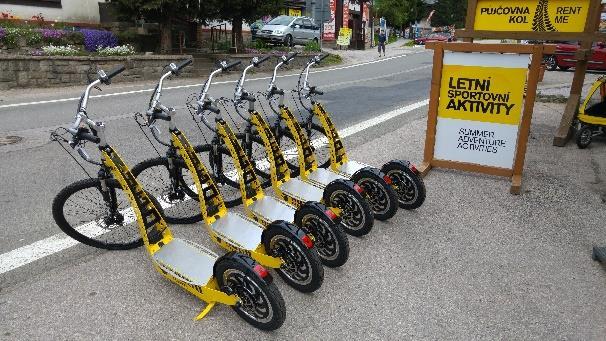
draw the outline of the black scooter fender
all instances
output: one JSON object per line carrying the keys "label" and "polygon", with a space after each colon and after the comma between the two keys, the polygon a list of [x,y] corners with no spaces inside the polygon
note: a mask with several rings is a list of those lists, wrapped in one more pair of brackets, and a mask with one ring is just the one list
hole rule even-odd
{"label": "black scooter fender", "polygon": [[295,212],[294,221],[298,222],[302,221],[302,212],[304,208],[307,208],[318,212],[319,213],[323,214],[330,220],[335,224],[340,223],[340,218],[325,205],[321,203],[313,201],[310,201],[305,203]]}
{"label": "black scooter fender", "polygon": [[[215,262],[213,269],[213,273],[214,277],[218,277],[217,268],[217,264],[223,261],[230,260],[234,261],[248,268],[261,280],[269,284],[273,282],[273,278],[271,274],[264,268],[258,263],[250,257],[246,255],[232,251],[231,251],[218,258]],[[262,275],[259,273],[262,272]]]}
{"label": "black scooter fender", "polygon": [[276,229],[280,229],[284,233],[291,236],[292,238],[300,241],[309,248],[313,247],[313,245],[309,246],[309,237],[302,229],[295,225],[291,223],[281,220],[276,220],[269,225],[263,232],[261,238],[264,245],[266,245],[270,242],[267,239],[270,231]]}
{"label": "black scooter fender", "polygon": [[381,168],[381,172],[386,173],[385,170],[388,166],[393,165],[394,165],[398,167],[405,167],[413,171],[416,175],[420,176],[420,172],[418,170],[414,165],[414,164],[407,160],[392,160],[388,162]]}

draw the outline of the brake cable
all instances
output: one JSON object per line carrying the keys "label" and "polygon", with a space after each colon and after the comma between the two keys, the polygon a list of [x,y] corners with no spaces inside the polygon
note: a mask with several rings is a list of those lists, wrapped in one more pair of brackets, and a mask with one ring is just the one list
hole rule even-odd
{"label": "brake cable", "polygon": [[[65,143],[69,144],[69,140],[67,140],[64,136],[63,138],[63,134],[68,134],[69,132],[66,128],[62,127],[60,127],[51,132],[50,140],[53,141],[57,142],[61,147],[76,163],[90,179],[93,179],[91,175],[89,173],[85,168],[72,153],[70,153],[68,149],[65,147],[63,143]],[[80,142],[81,146],[84,147],[85,142]],[[61,134],[57,131],[62,130],[65,132]]]}
{"label": "brake cable", "polygon": [[[149,126],[144,117],[140,112],[136,112],[133,117],[135,121],[138,125],[142,133],[148,141],[159,157],[163,156],[160,153],[143,128]],[[142,122],[140,120],[141,118]]]}

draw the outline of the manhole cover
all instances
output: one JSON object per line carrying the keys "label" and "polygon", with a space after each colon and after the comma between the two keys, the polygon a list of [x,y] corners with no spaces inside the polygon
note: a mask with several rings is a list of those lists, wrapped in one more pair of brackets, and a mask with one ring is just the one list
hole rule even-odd
{"label": "manhole cover", "polygon": [[0,146],[14,144],[19,142],[24,138],[17,136],[0,136]]}

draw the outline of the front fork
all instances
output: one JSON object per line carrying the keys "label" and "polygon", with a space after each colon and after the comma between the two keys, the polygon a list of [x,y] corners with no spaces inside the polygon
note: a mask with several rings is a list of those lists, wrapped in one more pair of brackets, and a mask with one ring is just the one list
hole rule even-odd
{"label": "front fork", "polygon": [[98,179],[100,180],[101,192],[106,208],[106,215],[103,219],[106,225],[119,224],[123,223],[124,217],[119,211],[117,200],[116,190],[114,188],[110,188],[107,184],[107,182],[111,177],[111,173],[107,169],[103,167],[98,172]]}
{"label": "front fork", "polygon": [[182,169],[174,164],[177,157],[177,153],[175,148],[169,148],[166,154],[168,165],[169,176],[171,185],[170,190],[168,194],[170,200],[181,200],[184,198],[185,194],[181,186],[180,180],[182,179]]}

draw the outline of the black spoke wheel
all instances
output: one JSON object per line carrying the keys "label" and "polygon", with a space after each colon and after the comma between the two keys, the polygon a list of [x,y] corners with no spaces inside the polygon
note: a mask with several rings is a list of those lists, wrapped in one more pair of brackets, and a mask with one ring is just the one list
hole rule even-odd
{"label": "black spoke wheel", "polygon": [[271,168],[270,161],[263,142],[259,135],[251,135],[249,142],[245,142],[245,133],[236,134],[237,139],[241,142],[247,156],[253,165],[255,172],[258,176],[262,186],[265,188],[271,186]]}
{"label": "black spoke wheel", "polygon": [[[126,194],[116,180],[109,178],[106,182],[108,192],[104,195],[101,188],[101,181],[97,179],[84,179],[68,186],[61,190],[55,198],[52,205],[52,211],[53,217],[60,229],[69,236],[84,244],[102,249],[115,250],[123,250],[135,248],[143,245],[143,243],[133,208],[131,206]],[[161,231],[148,231],[150,240],[155,241],[159,236]],[[151,197],[157,207],[161,212],[161,206]]]}
{"label": "black spoke wheel", "polygon": [[297,215],[301,219],[295,223],[302,228],[306,233],[314,237],[314,245],[317,250],[323,264],[330,267],[338,267],[343,265],[347,262],[349,255],[349,242],[347,236],[340,223],[336,223],[326,216],[326,214],[320,210],[313,209],[307,206],[301,206]]}
{"label": "black spoke wheel", "polygon": [[169,169],[169,162],[167,158],[163,157],[159,157],[146,160],[138,164],[132,169],[132,173],[146,190],[147,190],[159,201],[165,204],[165,214],[167,222],[173,224],[189,224],[198,222],[202,220],[197,192],[193,178],[182,159],[178,158],[173,160],[173,169]]}
{"label": "black spoke wheel", "polygon": [[409,210],[418,208],[424,203],[426,196],[426,190],[423,180],[414,172],[408,167],[394,163],[389,163],[382,170],[385,174],[391,178],[393,187],[398,196],[399,204],[400,208]]}
{"label": "black spoke wheel", "polygon": [[582,125],[580,129],[577,130],[576,134],[576,138],[575,138],[577,146],[581,149],[585,149],[586,148],[591,144],[593,135],[593,131],[590,126],[584,125]]}
{"label": "black spoke wheel", "polygon": [[356,173],[354,178],[351,179],[364,189],[365,198],[366,198],[373,212],[375,219],[382,220],[386,220],[391,218],[396,214],[398,206],[398,197],[393,187],[386,183],[385,179],[378,174],[368,169],[363,169]]}
{"label": "black spoke wheel", "polygon": [[351,235],[360,236],[368,234],[372,229],[374,222],[374,215],[367,201],[354,188],[353,182],[349,181],[350,185],[339,181],[333,181],[324,189],[324,203],[329,206],[339,208],[341,212],[342,223],[346,232]]}
{"label": "black spoke wheel", "polygon": [[313,292],[320,288],[323,282],[324,273],[320,257],[315,249],[308,249],[300,240],[277,228],[266,231],[267,235],[265,239],[265,247],[269,255],[281,258],[284,262],[282,266],[275,271],[292,287],[302,292]]}
{"label": "black spoke wheel", "polygon": [[253,270],[236,261],[230,260],[225,260],[217,262],[217,281],[221,289],[235,294],[239,298],[239,302],[232,307],[241,318],[257,328],[264,330],[274,330],[279,328],[284,323],[286,312],[284,300],[275,284],[266,282],[258,277]]}

